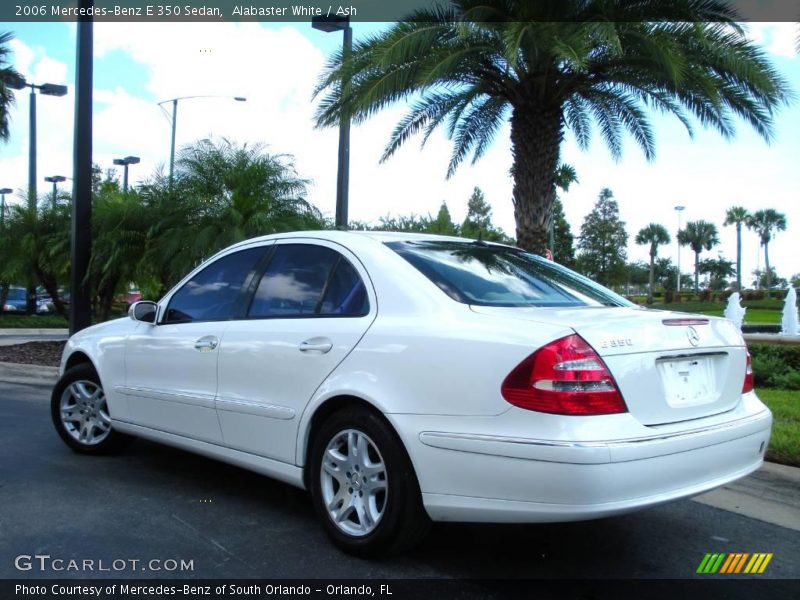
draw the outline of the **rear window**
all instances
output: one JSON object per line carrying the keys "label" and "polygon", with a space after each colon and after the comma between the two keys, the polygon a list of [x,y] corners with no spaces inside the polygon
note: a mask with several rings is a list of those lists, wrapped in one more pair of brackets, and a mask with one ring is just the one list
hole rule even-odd
{"label": "rear window", "polygon": [[454,300],[467,304],[504,307],[534,306],[543,307],[604,306],[633,306],[627,300],[587,278],[553,262],[515,248],[491,245],[481,242],[418,241],[388,242],[389,247],[410,263]]}

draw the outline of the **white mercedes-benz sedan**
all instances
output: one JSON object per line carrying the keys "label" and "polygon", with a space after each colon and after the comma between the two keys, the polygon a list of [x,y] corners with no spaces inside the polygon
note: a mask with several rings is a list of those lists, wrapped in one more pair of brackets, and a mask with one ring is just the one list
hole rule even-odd
{"label": "white mercedes-benz sedan", "polygon": [[61,438],[78,453],[97,454],[117,450],[136,435],[228,462],[307,489],[327,533],[341,548],[365,556],[397,551],[421,539],[430,521],[524,522],[572,521],[613,515],[701,493],[747,475],[761,466],[770,435],[772,415],[755,395],[748,351],[737,328],[725,319],[643,309],[567,268],[512,247],[451,237],[331,231],[269,235],[228,247],[199,266],[158,302],[136,302],[125,318],[93,326],[69,338],[52,398],[52,419]]}

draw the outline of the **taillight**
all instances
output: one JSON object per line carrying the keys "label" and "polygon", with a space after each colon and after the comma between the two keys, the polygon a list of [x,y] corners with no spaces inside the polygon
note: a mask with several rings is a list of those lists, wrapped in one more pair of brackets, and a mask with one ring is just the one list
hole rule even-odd
{"label": "taillight", "polygon": [[754,387],[754,378],[751,357],[748,351],[746,361],[746,368],[742,391],[742,393],[747,393],[753,391]]}
{"label": "taillight", "polygon": [[578,335],[574,334],[555,341],[541,348],[525,359],[506,377],[501,387],[501,393],[508,402],[521,408],[542,412],[567,415],[591,415],[610,414],[626,412],[627,408],[614,380],[600,356]]}

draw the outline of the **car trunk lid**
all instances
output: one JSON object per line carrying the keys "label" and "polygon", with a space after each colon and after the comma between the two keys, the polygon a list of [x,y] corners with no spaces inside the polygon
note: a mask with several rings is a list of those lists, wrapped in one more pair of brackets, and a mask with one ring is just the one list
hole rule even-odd
{"label": "car trunk lid", "polygon": [[629,307],[582,307],[578,308],[502,307],[472,306],[474,312],[495,317],[518,319],[532,323],[556,324],[571,328],[590,344],[603,359],[614,378],[631,413],[646,426],[691,420],[731,410],[740,402],[746,364],[746,350],[741,335],[733,324],[725,319]]}

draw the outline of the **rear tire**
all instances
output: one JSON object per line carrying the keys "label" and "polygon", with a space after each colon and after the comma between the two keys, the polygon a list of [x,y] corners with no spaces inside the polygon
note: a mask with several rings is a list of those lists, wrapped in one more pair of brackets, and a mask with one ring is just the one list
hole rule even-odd
{"label": "rear tire", "polygon": [[114,430],[111,424],[104,391],[95,369],[90,364],[79,364],[66,371],[56,384],[51,395],[51,415],[56,431],[64,442],[75,452],[92,455],[102,455],[118,452],[131,441],[130,437]]}
{"label": "rear tire", "polygon": [[412,465],[402,444],[394,431],[383,418],[373,412],[358,408],[347,408],[332,415],[325,421],[313,440],[311,445],[309,482],[314,506],[326,532],[337,546],[348,553],[364,557],[376,557],[400,552],[413,546],[423,538],[431,523],[422,505],[420,489]]}

